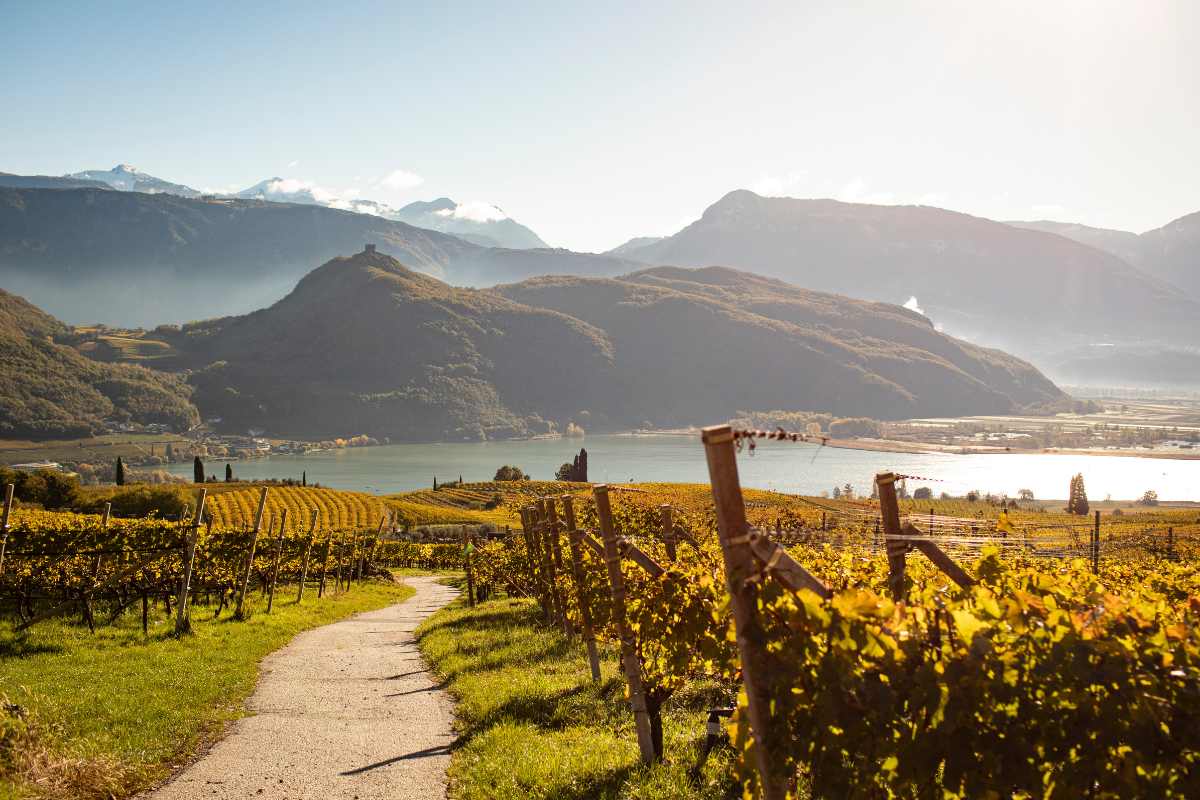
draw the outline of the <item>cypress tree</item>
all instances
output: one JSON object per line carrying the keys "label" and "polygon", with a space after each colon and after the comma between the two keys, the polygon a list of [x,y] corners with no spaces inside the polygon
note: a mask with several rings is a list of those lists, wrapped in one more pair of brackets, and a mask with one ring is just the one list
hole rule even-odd
{"label": "cypress tree", "polygon": [[124,486],[126,481],[125,468],[121,457],[118,455],[115,468],[115,484],[118,486]]}
{"label": "cypress tree", "polygon": [[199,455],[194,456],[194,483],[205,483],[205,478],[204,465]]}
{"label": "cypress tree", "polygon": [[303,487],[307,487],[306,471],[302,471],[302,485]]}
{"label": "cypress tree", "polygon": [[1070,490],[1067,511],[1072,514],[1085,515],[1089,513],[1089,503],[1086,494],[1083,477],[1081,472],[1071,479]]}
{"label": "cypress tree", "polygon": [[233,482],[233,473],[231,465],[227,463],[225,470],[225,482]]}

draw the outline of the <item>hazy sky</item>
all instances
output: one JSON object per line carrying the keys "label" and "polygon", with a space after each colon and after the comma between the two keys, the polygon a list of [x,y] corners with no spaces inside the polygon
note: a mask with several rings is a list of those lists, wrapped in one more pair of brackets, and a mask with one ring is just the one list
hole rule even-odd
{"label": "hazy sky", "polygon": [[240,189],[274,175],[313,182],[331,193],[401,203],[440,196],[495,203],[558,247],[605,250],[632,236],[672,233],[729,190],[888,203],[928,203],[1000,219],[1054,218],[1141,232],[1200,207],[1200,1],[1032,2],[629,3],[246,3],[73,4],[0,1],[0,171],[56,174],[129,162],[152,174],[199,188]]}

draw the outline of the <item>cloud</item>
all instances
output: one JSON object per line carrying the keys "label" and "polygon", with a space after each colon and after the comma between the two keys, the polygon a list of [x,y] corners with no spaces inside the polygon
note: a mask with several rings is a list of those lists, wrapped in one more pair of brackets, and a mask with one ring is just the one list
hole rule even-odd
{"label": "cloud", "polygon": [[922,315],[926,315],[924,311],[919,305],[917,297],[915,296],[910,296],[909,300],[903,304],[904,308],[915,312]]}
{"label": "cloud", "polygon": [[401,169],[396,169],[381,178],[378,183],[389,188],[402,190],[414,188],[424,183],[424,179],[420,176],[408,171]]}
{"label": "cloud", "polygon": [[334,202],[339,198],[337,193],[319,186],[313,182],[290,178],[288,179],[273,179],[267,182],[261,192],[263,196],[269,199],[273,197],[284,197],[307,196],[314,202],[320,204],[329,204]]}
{"label": "cloud", "polygon": [[287,169],[292,169],[296,167],[300,164],[300,160],[293,160],[287,164]]}
{"label": "cloud", "polygon": [[442,209],[435,212],[436,215],[449,218],[466,220],[481,223],[497,221],[508,219],[508,215],[496,206],[482,201],[472,201],[456,205],[453,209]]}
{"label": "cloud", "polygon": [[807,171],[799,170],[777,175],[762,173],[758,179],[750,185],[750,189],[757,194],[765,196],[782,196],[795,190],[807,178]]}
{"label": "cloud", "polygon": [[948,203],[948,195],[942,192],[930,192],[920,196],[916,201],[918,205],[931,206],[945,208]]}

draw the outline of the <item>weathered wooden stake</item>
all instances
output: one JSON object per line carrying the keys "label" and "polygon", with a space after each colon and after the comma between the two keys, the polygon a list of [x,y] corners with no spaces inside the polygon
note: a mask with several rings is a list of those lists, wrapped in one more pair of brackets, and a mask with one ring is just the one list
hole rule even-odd
{"label": "weathered wooden stake", "polygon": [[183,566],[181,584],[177,602],[175,626],[174,631],[176,636],[190,632],[191,628],[188,610],[188,603],[199,528],[202,523],[207,494],[207,489],[201,489],[197,505],[194,519],[189,531],[183,553]]}
{"label": "weathered wooden stake", "polygon": [[473,608],[476,603],[474,585],[472,558],[472,553],[473,545],[470,539],[466,525],[462,525],[461,535],[468,591],[468,598],[469,606]]}
{"label": "weathered wooden stake", "polygon": [[564,568],[559,537],[559,527],[555,502],[554,498],[547,498],[542,501],[544,511],[545,529],[549,542],[552,557],[551,566],[551,573],[554,578],[554,586],[555,598],[561,613],[561,622],[564,634],[569,637],[574,635],[573,627],[570,621],[566,598],[557,579],[558,572]]}
{"label": "weathered wooden stake", "polygon": [[[919,538],[910,541],[913,547],[924,554],[945,574],[962,588],[969,588],[977,582],[951,558],[933,542]],[[910,523],[906,523],[902,528],[903,534],[909,537],[922,537],[927,535]]]}
{"label": "weathered wooden stake", "polygon": [[661,535],[664,542],[668,559],[673,562],[677,559],[676,538],[674,527],[673,514],[672,507],[668,504],[662,504],[660,508]]}
{"label": "weathered wooden stake", "polygon": [[539,573],[538,566],[540,548],[536,546],[533,531],[533,524],[530,507],[520,509],[522,532],[526,545],[527,566],[531,583],[537,592],[539,604],[543,611],[544,618],[549,620],[549,607],[548,602]]}
{"label": "weathered wooden stake", "polygon": [[9,522],[15,486],[12,482],[5,486],[5,494],[2,519],[0,519],[0,576],[3,576],[6,546],[9,536]]}
{"label": "weathered wooden stake", "polygon": [[655,762],[655,752],[644,690],[641,678],[641,666],[633,637],[626,620],[625,585],[621,569],[618,537],[613,525],[607,485],[601,484],[593,488],[604,546],[613,607],[613,620],[619,636],[624,667],[629,688],[631,705],[634,716],[641,760],[647,764]]}
{"label": "weathered wooden stake", "polygon": [[327,577],[328,565],[332,549],[333,533],[329,532],[326,537],[318,588],[318,599],[322,598],[325,590]]}
{"label": "weathered wooden stake", "polygon": [[[97,552],[93,565],[92,586],[85,598],[85,616],[91,629],[94,634],[92,604],[92,598],[98,586],[103,560],[103,553]],[[107,502],[102,516],[101,529],[96,538],[96,550],[102,550],[102,542],[110,522],[111,510],[111,502]]]}
{"label": "weathered wooden stake", "polygon": [[1096,509],[1094,519],[1094,528],[1092,536],[1092,570],[1094,574],[1098,574],[1099,567],[1100,545],[1100,524],[1101,513]]}
{"label": "weathered wooden stake", "polygon": [[564,494],[562,502],[571,556],[573,578],[579,603],[582,631],[593,681],[599,682],[601,677],[598,650],[592,625],[591,609],[586,592],[586,586],[583,569],[582,552],[580,544],[581,534],[577,529],[572,497]]}
{"label": "weathered wooden stake", "polygon": [[338,537],[338,542],[336,546],[337,558],[335,576],[335,594],[342,592],[342,564],[345,546],[344,543],[345,536],[343,535]]}
{"label": "weathered wooden stake", "polygon": [[300,578],[297,599],[297,605],[301,602],[303,598],[310,562],[310,557],[315,535],[315,531],[319,514],[318,510],[314,509],[311,516],[310,531],[306,543],[303,559],[302,573]]}
{"label": "weathered wooden stake", "polygon": [[352,533],[350,557],[347,566],[346,589],[348,592],[352,587],[353,581],[355,577],[355,568],[357,563],[358,545],[359,536],[357,531]]}
{"label": "weathered wooden stake", "polygon": [[552,559],[549,554],[550,547],[544,524],[545,518],[541,504],[536,504],[530,507],[530,514],[532,522],[532,531],[539,561],[539,570],[543,581],[546,598],[547,622],[561,620],[561,615],[555,585],[556,576],[553,569]]}
{"label": "weathered wooden stake", "polygon": [[273,599],[280,569],[281,555],[286,526],[286,521],[289,510],[285,507],[282,512],[279,531],[273,558],[273,563],[268,596],[268,602],[266,613],[270,614],[273,606]]}
{"label": "weathered wooden stake", "polygon": [[889,585],[894,601],[903,601],[906,596],[905,588],[906,556],[909,544],[901,538],[902,534],[895,484],[896,479],[893,473],[878,473],[875,479],[878,491],[881,515],[889,567]]}
{"label": "weathered wooden stake", "polygon": [[718,528],[742,668],[743,683],[746,691],[748,719],[755,742],[755,763],[762,782],[764,800],[783,800],[787,795],[788,776],[779,774],[772,764],[772,743],[769,739],[771,706],[773,695],[773,673],[765,635],[757,616],[757,586],[750,579],[760,571],[750,547],[750,537],[737,467],[734,434],[728,425],[704,428],[702,434],[716,511]]}
{"label": "weathered wooden stake", "polygon": [[257,542],[261,527],[269,487],[263,487],[258,506],[256,511],[251,543],[249,548],[246,566],[234,616],[240,619],[245,619],[245,602],[253,567]]}

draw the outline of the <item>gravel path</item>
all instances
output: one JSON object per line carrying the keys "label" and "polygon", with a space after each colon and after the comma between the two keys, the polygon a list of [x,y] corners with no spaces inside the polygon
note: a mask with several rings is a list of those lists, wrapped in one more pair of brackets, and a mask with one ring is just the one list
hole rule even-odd
{"label": "gravel path", "polygon": [[261,679],[247,706],[253,714],[234,722],[225,738],[168,784],[148,796],[147,800],[172,800],[188,798],[264,798],[272,800],[311,798],[357,800],[427,798],[443,798],[452,732],[452,701],[438,688],[420,656],[412,632],[419,623],[454,598],[458,592],[427,577],[404,579],[417,593],[405,602],[303,633],[263,662]]}

